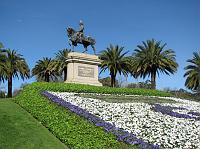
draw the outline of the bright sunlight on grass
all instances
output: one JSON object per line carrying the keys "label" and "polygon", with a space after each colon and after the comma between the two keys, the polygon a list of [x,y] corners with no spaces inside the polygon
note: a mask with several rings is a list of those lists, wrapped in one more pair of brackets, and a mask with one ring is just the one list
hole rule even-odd
{"label": "bright sunlight on grass", "polygon": [[28,113],[19,106],[10,100],[8,100],[0,99],[0,149],[53,149],[57,149],[57,148],[61,149],[68,148],[63,144],[55,137],[43,126]]}

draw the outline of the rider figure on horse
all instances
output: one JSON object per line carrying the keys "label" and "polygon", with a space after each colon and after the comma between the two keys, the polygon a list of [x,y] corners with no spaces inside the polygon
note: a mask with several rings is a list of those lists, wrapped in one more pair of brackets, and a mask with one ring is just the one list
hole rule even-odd
{"label": "rider figure on horse", "polygon": [[72,44],[73,48],[75,46],[77,46],[77,44],[82,44],[84,46],[85,50],[84,49],[83,53],[87,51],[87,47],[90,45],[93,49],[95,55],[95,48],[94,46],[96,42],[94,38],[93,40],[93,38],[89,36],[85,36],[84,33],[84,25],[82,20],[80,20],[79,25],[79,30],[77,31],[70,27],[67,28],[67,34],[69,38],[69,43],[71,47]]}
{"label": "rider figure on horse", "polygon": [[81,42],[84,37],[84,32],[83,34],[84,29],[84,25],[82,20],[80,20],[79,25],[79,31],[77,33],[78,36],[80,41]]}

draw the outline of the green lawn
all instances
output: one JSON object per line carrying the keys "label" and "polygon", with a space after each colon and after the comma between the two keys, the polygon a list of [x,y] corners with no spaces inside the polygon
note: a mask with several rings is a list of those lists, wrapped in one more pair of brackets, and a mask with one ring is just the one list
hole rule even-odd
{"label": "green lawn", "polygon": [[111,95],[107,96],[109,95],[92,94],[86,94],[88,93],[81,94],[78,93],[74,95],[76,96],[88,98],[92,98],[102,100],[107,102],[116,103],[147,103],[151,104],[158,103],[177,103],[176,101],[169,99],[165,99],[156,97],[140,96],[134,96],[128,95],[130,96],[120,95]]}
{"label": "green lawn", "polygon": [[63,144],[54,136],[43,126],[28,113],[24,110],[18,105],[9,99],[0,99],[0,149],[61,149],[68,148]]}

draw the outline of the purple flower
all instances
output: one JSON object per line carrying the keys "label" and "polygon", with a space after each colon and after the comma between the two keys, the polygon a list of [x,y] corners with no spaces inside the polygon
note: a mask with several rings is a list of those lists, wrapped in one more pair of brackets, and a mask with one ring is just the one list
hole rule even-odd
{"label": "purple flower", "polygon": [[98,117],[90,113],[84,109],[83,109],[68,102],[46,91],[42,92],[43,93],[41,94],[45,96],[49,99],[54,102],[61,106],[62,106],[77,114],[78,115],[82,116],[88,120],[93,123],[97,126],[103,127],[105,131],[109,132],[117,136],[117,140],[126,142],[127,143],[132,145],[136,145],[136,144],[140,145],[140,148],[143,149],[151,148],[154,149],[160,149],[161,147],[156,145],[152,145],[148,143],[143,141],[142,139],[138,139],[134,134],[130,133],[127,131],[121,128],[116,127],[115,125],[108,122],[106,122]]}
{"label": "purple flower", "polygon": [[[172,111],[175,109],[181,110],[185,110],[187,108],[175,107],[167,106],[163,106],[159,104],[153,104],[152,108],[151,109],[156,112],[159,112],[166,115],[171,115],[169,116],[180,118],[191,119],[200,120],[200,117],[198,114],[200,114],[200,113],[196,112],[187,112],[189,113],[187,114],[183,114],[176,112]],[[197,117],[189,115],[188,114],[190,114],[194,115],[199,116],[199,117]]]}
{"label": "purple flower", "polygon": [[189,112],[187,113],[195,116],[200,116],[200,113],[198,112]]}

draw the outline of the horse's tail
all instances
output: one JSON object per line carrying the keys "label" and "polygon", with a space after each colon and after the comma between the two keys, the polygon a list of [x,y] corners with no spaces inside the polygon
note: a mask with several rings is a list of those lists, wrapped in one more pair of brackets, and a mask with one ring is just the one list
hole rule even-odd
{"label": "horse's tail", "polygon": [[88,39],[92,45],[95,45],[96,42],[94,38],[93,40],[93,38],[89,36]]}

